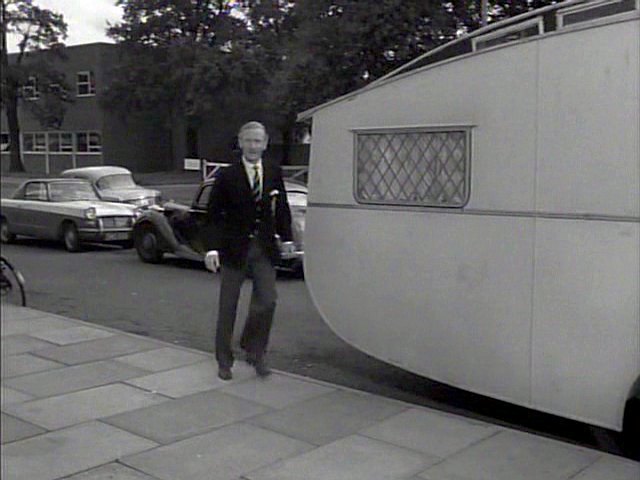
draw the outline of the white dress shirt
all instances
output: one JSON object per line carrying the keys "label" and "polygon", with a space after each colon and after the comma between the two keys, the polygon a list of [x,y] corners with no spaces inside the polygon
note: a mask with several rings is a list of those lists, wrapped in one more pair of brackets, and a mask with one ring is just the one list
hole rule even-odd
{"label": "white dress shirt", "polygon": [[249,181],[249,185],[253,188],[253,184],[254,174],[255,170],[254,169],[257,164],[258,167],[258,171],[260,179],[260,184],[264,187],[264,178],[263,171],[262,160],[260,160],[255,164],[249,162],[242,156],[242,161]]}

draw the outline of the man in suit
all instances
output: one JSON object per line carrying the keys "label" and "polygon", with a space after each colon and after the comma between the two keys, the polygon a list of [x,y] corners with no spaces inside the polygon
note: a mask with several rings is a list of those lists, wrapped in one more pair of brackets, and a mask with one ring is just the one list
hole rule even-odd
{"label": "man in suit", "polygon": [[216,225],[220,235],[215,241],[216,249],[208,252],[205,261],[207,268],[214,271],[221,270],[220,300],[216,330],[216,359],[218,363],[218,377],[224,380],[231,380],[234,357],[231,345],[240,291],[247,273],[252,274],[253,286],[248,316],[242,335],[240,345],[247,355],[246,359],[255,369],[258,376],[264,377],[270,374],[265,355],[276,305],[276,277],[275,266],[281,253],[288,253],[294,250],[291,227],[291,215],[279,166],[263,159],[263,154],[267,147],[268,137],[265,127],[260,122],[250,122],[242,126],[238,134],[238,140],[242,155],[241,161],[220,170],[215,178],[208,205],[209,220]]}

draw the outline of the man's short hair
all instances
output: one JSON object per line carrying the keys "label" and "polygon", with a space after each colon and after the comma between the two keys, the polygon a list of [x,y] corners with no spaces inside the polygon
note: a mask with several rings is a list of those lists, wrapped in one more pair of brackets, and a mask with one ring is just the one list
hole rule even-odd
{"label": "man's short hair", "polygon": [[240,128],[240,129],[238,133],[238,138],[240,138],[245,131],[249,130],[260,129],[264,132],[266,138],[268,135],[266,128],[262,123],[255,121],[251,121],[246,123]]}

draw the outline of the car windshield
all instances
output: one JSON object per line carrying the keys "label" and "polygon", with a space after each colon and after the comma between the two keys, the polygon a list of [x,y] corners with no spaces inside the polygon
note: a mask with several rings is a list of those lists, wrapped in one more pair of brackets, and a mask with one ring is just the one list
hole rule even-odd
{"label": "car windshield", "polygon": [[74,182],[64,183],[62,182],[49,183],[50,200],[54,202],[59,202],[83,200],[100,200],[89,183]]}
{"label": "car windshield", "polygon": [[137,186],[130,174],[125,173],[121,174],[108,175],[101,178],[97,182],[98,188],[106,190],[128,188],[135,187]]}

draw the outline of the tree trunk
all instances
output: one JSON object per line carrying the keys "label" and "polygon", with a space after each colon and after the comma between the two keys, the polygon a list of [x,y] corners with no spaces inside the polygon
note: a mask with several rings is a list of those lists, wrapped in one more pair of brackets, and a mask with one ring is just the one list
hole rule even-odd
{"label": "tree trunk", "polygon": [[5,107],[9,130],[10,146],[10,159],[9,172],[24,172],[25,170],[21,157],[20,146],[20,133],[18,115],[18,100],[15,93],[15,89],[9,87]]}
{"label": "tree trunk", "polygon": [[184,116],[178,110],[180,109],[174,109],[171,114],[171,123],[170,127],[171,133],[171,153],[173,170],[184,170],[184,159],[186,155],[186,122]]}
{"label": "tree trunk", "polygon": [[291,139],[292,141],[291,129],[287,127],[281,128],[282,142],[282,152],[281,165],[290,165],[291,149]]}
{"label": "tree trunk", "polygon": [[25,169],[21,159],[20,144],[20,134],[18,114],[18,92],[19,86],[11,74],[9,76],[9,67],[7,45],[7,24],[6,5],[4,0],[1,5],[2,9],[0,13],[2,22],[0,40],[0,52],[3,75],[6,76],[3,80],[3,96],[2,103],[6,113],[9,128],[10,150],[10,159],[9,172],[24,172]]}

